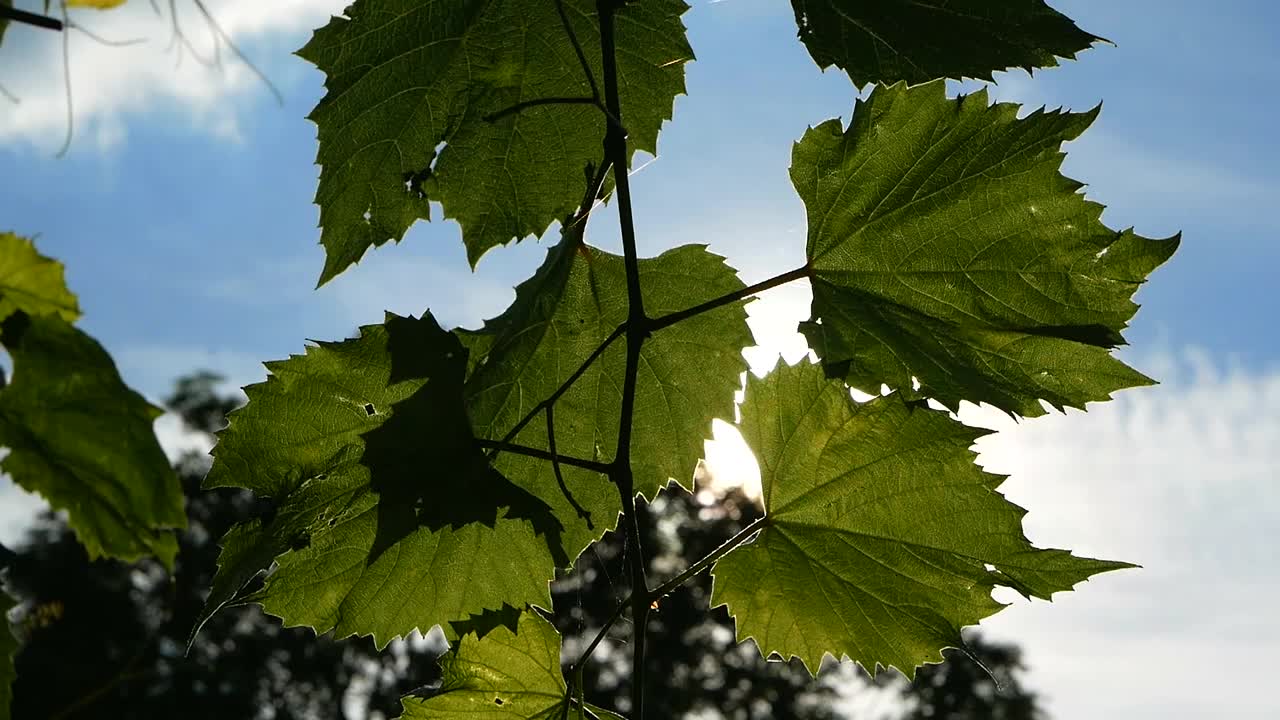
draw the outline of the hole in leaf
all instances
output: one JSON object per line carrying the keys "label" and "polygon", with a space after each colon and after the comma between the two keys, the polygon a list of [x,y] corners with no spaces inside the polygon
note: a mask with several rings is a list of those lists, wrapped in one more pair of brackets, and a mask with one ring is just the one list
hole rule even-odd
{"label": "hole in leaf", "polygon": [[366,403],[364,406],[364,409],[367,415],[370,416],[374,415],[376,412],[374,405],[370,403]]}
{"label": "hole in leaf", "polygon": [[427,194],[424,185],[434,174],[436,165],[441,153],[447,145],[442,140],[434,148],[430,163],[427,167],[417,171],[407,171],[402,174],[406,194],[419,200],[427,200]]}
{"label": "hole in leaf", "polygon": [[495,705],[500,706],[504,705],[504,701],[500,698],[496,698],[494,699]]}

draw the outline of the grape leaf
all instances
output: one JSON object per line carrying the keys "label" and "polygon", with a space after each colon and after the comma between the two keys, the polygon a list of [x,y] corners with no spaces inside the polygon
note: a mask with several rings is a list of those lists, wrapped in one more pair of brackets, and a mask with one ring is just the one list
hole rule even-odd
{"label": "grape leaf", "polygon": [[76,320],[80,313],[75,295],[70,292],[65,283],[62,263],[39,255],[31,240],[9,232],[0,232],[0,321],[17,309],[31,315],[55,313],[68,322]]}
{"label": "grape leaf", "polygon": [[1097,113],[1037,112],[1018,120],[1016,104],[988,105],[985,91],[950,101],[941,81],[916,87],[880,87],[858,104],[847,132],[834,119],[809,130],[794,148],[791,176],[807,208],[809,227],[807,251],[813,286],[812,321],[801,327],[829,372],[874,395],[883,383],[908,393],[914,376],[921,385],[919,392],[954,409],[963,398],[1029,417],[1044,413],[1038,398],[1060,408],[1108,398],[1114,390],[1152,382],[1109,355],[1112,347],[1123,342],[1120,332],[1138,308],[1130,298],[1147,275],[1175,251],[1179,237],[1153,241],[1129,231],[1115,232],[1101,224],[1102,205],[1084,199],[1080,184],[1059,174],[1062,143],[1083,133]]}
{"label": "grape leaf", "polygon": [[[7,17],[0,15],[0,43],[2,43],[10,22]],[[0,0],[0,6],[12,8],[12,0]],[[7,720],[7,715],[3,716],[0,716]]]}
{"label": "grape leaf", "polygon": [[127,0],[65,0],[66,6],[70,8],[77,7],[98,9],[103,10],[115,8],[124,4]]}
{"label": "grape leaf", "polygon": [[929,3],[918,0],[792,0],[800,38],[820,68],[840,67],[858,87],[873,82],[898,82],[920,83],[939,78],[970,78],[991,80],[993,71],[1021,67],[1031,72],[1033,68],[1057,66],[1059,58],[1074,59],[1076,53],[1103,39],[1079,29],[1071,20],[1039,0],[935,0]]}
{"label": "grape leaf", "polygon": [[463,375],[467,351],[429,315],[407,319],[388,314],[385,324],[363,327],[358,338],[308,347],[307,354],[268,364],[269,380],[246,388],[249,404],[229,416],[229,426],[220,433],[206,487],[239,486],[275,501],[274,510],[227,533],[218,571],[200,623],[233,598],[249,580],[275,560],[279,566],[249,598],[290,625],[309,625],[319,633],[370,634],[380,648],[394,636],[466,619],[487,609],[536,603],[549,607],[549,583],[554,573],[552,546],[559,551],[561,526],[544,503],[494,472],[474,442],[463,406]]}
{"label": "grape leaf", "polygon": [[30,315],[15,309],[0,325],[0,340],[13,360],[13,381],[0,391],[0,445],[11,449],[0,465],[23,488],[40,494],[56,509],[68,511],[68,522],[92,559],[106,556],[131,561],[153,553],[170,569],[178,547],[172,530],[186,527],[182,489],[154,433],[153,422],[162,413],[123,383],[109,355],[96,341],[54,314]]}
{"label": "grape leaf", "polygon": [[970,445],[984,433],[895,394],[857,404],[842,381],[826,379],[820,367],[806,363],[777,367],[766,379],[749,378],[742,408],[741,433],[760,463],[767,524],[755,540],[734,550],[715,564],[712,605],[726,604],[736,619],[739,638],[754,637],[764,653],[798,657],[815,672],[825,653],[852,658],[867,668],[893,666],[913,676],[916,665],[941,661],[941,648],[961,645],[960,629],[1002,609],[989,592],[998,583],[1044,600],[1097,573],[1131,566],[1121,563],[1078,558],[1066,551],[1035,549],[1021,532],[1023,511],[995,491],[1004,478],[976,467]]}
{"label": "grape leaf", "polygon": [[[441,202],[445,217],[457,219],[473,266],[489,248],[531,235],[541,235],[551,223],[572,213],[586,189],[585,166],[601,160],[605,121],[600,109],[588,104],[536,106],[498,118],[484,119],[522,102],[547,98],[592,97],[591,88],[553,2],[519,2],[515,0],[359,0],[318,32],[299,54],[327,73],[327,93],[310,116],[318,128],[322,171],[316,201],[321,206],[322,243],[328,253],[321,284],[360,259],[368,248],[402,238],[410,223],[429,218],[429,201]],[[674,97],[684,92],[683,63],[693,58],[680,17],[687,8],[682,0],[656,0],[625,5],[616,15],[621,104],[631,149],[655,153],[658,131],[671,114]],[[593,0],[563,0],[563,6],[596,77],[601,77],[599,36]]]}
{"label": "grape leaf", "polygon": [[[503,627],[481,639],[467,634],[440,661],[443,676],[440,689],[429,697],[407,697],[402,699],[403,720],[449,720],[559,720],[564,717],[585,717],[575,702],[566,708],[567,688],[560,666],[561,638],[551,623],[531,612],[520,616],[516,632]],[[603,720],[622,720],[619,716],[587,704],[591,713]]]}
{"label": "grape leaf", "polygon": [[[487,351],[468,381],[468,409],[478,437],[500,439],[536,405],[551,395],[628,316],[624,258],[581,243],[570,233],[549,255],[534,277],[519,286],[513,306],[479,331],[464,333],[468,344]],[[741,301],[700,315],[655,332],[643,347],[637,383],[631,454],[636,490],[650,498],[672,478],[689,486],[714,417],[733,418],[733,396],[747,367],[740,350],[752,342]],[[608,462],[615,456],[625,369],[625,340],[615,341],[554,405],[557,453]],[[592,517],[592,528],[582,522],[558,485],[549,462],[503,452],[496,463],[505,476],[550,503],[565,523],[569,561],[615,523],[620,508],[617,490],[595,472],[561,467],[568,492]],[[688,245],[669,250],[658,257],[638,261],[647,312],[653,317],[684,309],[744,287],[732,268],[702,246]],[[545,417],[539,417],[513,439],[520,444],[549,451]]]}
{"label": "grape leaf", "polygon": [[8,614],[16,605],[15,601],[0,589],[0,720],[9,720],[11,716],[12,692],[12,685],[16,678],[14,662],[19,646],[8,620]]}

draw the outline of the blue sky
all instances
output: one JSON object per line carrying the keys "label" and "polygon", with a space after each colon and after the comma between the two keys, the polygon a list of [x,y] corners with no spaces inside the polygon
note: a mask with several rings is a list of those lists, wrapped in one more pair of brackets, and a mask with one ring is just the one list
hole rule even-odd
{"label": "blue sky", "polygon": [[[1165,383],[1077,413],[1011,425],[974,408],[969,418],[1001,428],[979,446],[991,468],[1013,475],[1004,489],[1029,511],[1027,530],[1037,542],[1141,562],[1146,569],[1103,577],[1048,603],[1021,603],[984,624],[991,634],[1025,644],[1033,683],[1046,694],[1055,717],[1126,718],[1276,717],[1264,693],[1280,634],[1267,609],[1279,589],[1280,493],[1274,479],[1280,433],[1280,356],[1273,277],[1280,265],[1280,144],[1273,139],[1277,102],[1270,90],[1280,70],[1280,6],[1267,2],[1054,0],[1053,5],[1118,46],[1101,46],[1054,70],[999,75],[994,95],[1034,106],[1104,107],[1096,126],[1068,148],[1067,174],[1087,183],[1089,196],[1107,205],[1106,221],[1156,237],[1183,231],[1182,249],[1142,292],[1126,358]],[[400,246],[385,246],[320,290],[313,289],[323,261],[312,198],[317,176],[314,127],[303,118],[321,95],[321,74],[290,54],[343,0],[211,2],[216,15],[283,92],[283,107],[240,66],[213,73],[166,50],[168,27],[138,0],[122,11],[81,15],[84,24],[113,39],[146,35],[148,43],[128,48],[99,48],[81,34],[71,35],[76,132],[69,156],[53,160],[65,123],[56,37],[12,28],[0,53],[0,83],[23,100],[17,106],[0,101],[0,160],[7,183],[0,199],[0,228],[37,235],[40,250],[63,261],[86,314],[82,324],[114,353],[128,381],[157,399],[175,377],[201,366],[223,371],[238,386],[264,378],[260,362],[300,351],[306,338],[337,339],[391,311],[417,314],[429,307],[447,324],[474,325],[508,305],[512,288],[540,262],[545,245],[531,241],[492,251],[472,274],[452,223],[418,224]],[[636,173],[633,182],[642,253],[691,242],[709,243],[752,282],[803,263],[804,211],[786,176],[791,144],[809,125],[851,112],[855,94],[844,75],[819,72],[796,40],[788,5],[774,0],[695,0],[686,20],[698,61],[688,67],[688,89],[660,140],[660,157]],[[807,314],[807,289],[795,285],[752,305],[756,363],[782,348],[791,358],[805,349],[791,327]],[[28,506],[11,487],[0,486],[0,536],[11,537]],[[591,242],[617,245],[609,209],[592,219]],[[181,441],[170,423],[167,441]]]}

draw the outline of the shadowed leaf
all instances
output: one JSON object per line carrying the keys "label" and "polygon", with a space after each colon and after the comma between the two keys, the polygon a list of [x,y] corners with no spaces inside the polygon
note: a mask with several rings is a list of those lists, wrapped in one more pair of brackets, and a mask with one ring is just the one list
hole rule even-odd
{"label": "shadowed leaf", "polygon": [[463,406],[463,374],[467,361],[465,349],[428,314],[420,320],[389,315],[383,325],[362,327],[360,337],[339,343],[320,343],[303,355],[267,364],[272,374],[266,382],[245,388],[250,402],[232,415],[213,452],[215,459],[206,487],[242,486],[276,502],[274,512],[233,529],[225,538],[220,567],[201,622],[236,595],[245,584],[274,560],[279,566],[250,598],[290,625],[308,625],[323,633],[372,635],[380,648],[392,638],[508,605],[547,604],[555,557],[562,557],[561,525],[543,501],[494,472],[474,443]]}
{"label": "shadowed leaf", "polygon": [[1084,31],[1041,0],[875,0],[791,0],[801,38],[816,63],[823,69],[835,66],[845,71],[857,87],[872,82],[924,82],[939,78],[992,79],[992,72],[1020,67],[1030,72],[1033,68],[1057,66],[1059,58],[1071,58],[1102,39]]}
{"label": "shadowed leaf", "polygon": [[[480,357],[467,383],[468,411],[478,436],[500,440],[531,409],[554,392],[628,316],[624,258],[577,242],[571,237],[552,250],[535,276],[518,287],[516,300],[504,314],[489,321],[481,330],[458,333]],[[743,303],[734,303],[656,332],[643,346],[637,384],[631,458],[637,492],[651,498],[672,478],[689,487],[714,417],[732,418],[734,393],[747,366],[740,350],[752,342]],[[625,369],[625,341],[617,340],[555,404],[557,453],[608,462],[615,456]],[[559,487],[549,462],[503,452],[496,465],[513,482],[543,497],[565,522],[569,560],[615,524],[620,507],[617,490],[600,474],[568,467],[561,468],[570,495],[592,515],[592,528],[579,518],[563,492],[546,490]],[[732,269],[702,246],[684,246],[638,262],[647,311],[654,316],[683,309],[744,287]],[[515,437],[517,443],[549,451],[545,417],[536,418]]]}

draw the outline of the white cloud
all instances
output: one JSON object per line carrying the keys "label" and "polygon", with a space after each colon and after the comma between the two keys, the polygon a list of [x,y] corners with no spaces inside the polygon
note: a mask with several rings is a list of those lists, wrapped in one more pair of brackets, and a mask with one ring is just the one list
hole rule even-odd
{"label": "white cloud", "polygon": [[[1024,523],[1030,539],[1043,546],[1070,547],[1078,553],[1141,563],[1145,568],[1102,576],[1049,603],[1018,603],[985,624],[995,636],[1015,640],[1027,647],[1033,685],[1045,690],[1055,717],[1252,718],[1274,717],[1274,705],[1265,691],[1270,661],[1280,647],[1280,626],[1272,620],[1280,579],[1276,560],[1280,499],[1274,471],[1280,464],[1280,371],[1223,370],[1197,352],[1140,363],[1167,382],[1163,387],[1125,392],[1115,401],[1078,412],[1021,423],[999,420],[1000,432],[979,442],[982,463],[991,471],[1011,474],[1001,490],[1013,501],[1031,510]],[[965,420],[993,419],[990,413],[969,409]],[[1218,671],[1232,674],[1230,687],[1212,681]]]}
{"label": "white cloud", "polygon": [[[266,91],[252,71],[223,47],[220,68],[198,63],[191,50],[171,45],[172,25],[170,18],[157,16],[150,3],[134,1],[112,11],[74,11],[70,18],[100,37],[114,41],[141,39],[140,43],[123,47],[106,46],[77,31],[66,32],[70,55],[71,86],[77,136],[91,138],[99,148],[108,148],[124,141],[130,117],[157,110],[174,111],[187,122],[218,137],[238,138],[237,106],[252,93]],[[66,96],[61,53],[63,34],[14,24],[0,49],[0,84],[21,101],[14,104],[0,98],[0,143],[21,143],[47,152],[60,146],[66,126]],[[205,3],[225,33],[278,82],[305,65],[290,56],[310,30],[323,25],[331,14],[341,14],[346,0],[209,0]],[[178,24],[200,58],[213,59],[213,34],[190,0],[179,0]]]}

